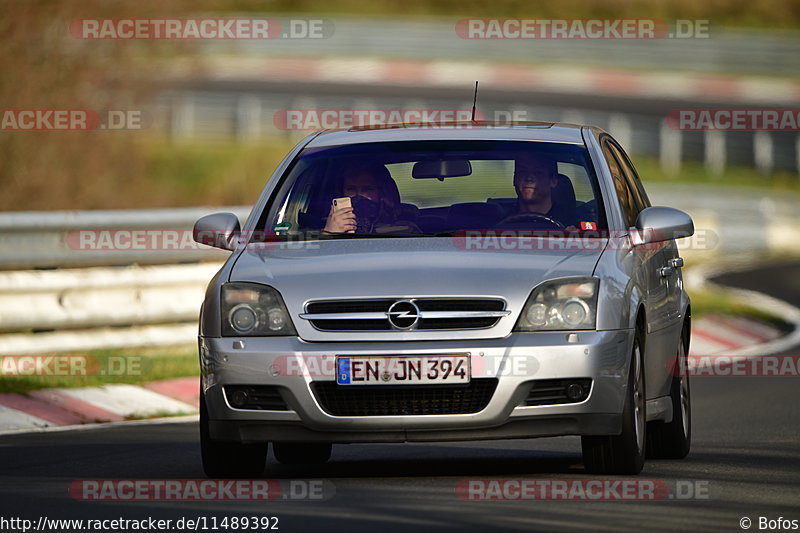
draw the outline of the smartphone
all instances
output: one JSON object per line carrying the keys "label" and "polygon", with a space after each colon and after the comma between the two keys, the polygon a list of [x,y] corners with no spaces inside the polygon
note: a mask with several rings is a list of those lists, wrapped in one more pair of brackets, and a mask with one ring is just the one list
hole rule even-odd
{"label": "smartphone", "polygon": [[342,209],[351,207],[351,199],[348,195],[348,197],[336,198],[333,199],[332,202],[334,209]]}
{"label": "smartphone", "polygon": [[[339,198],[334,198],[332,201],[332,205],[334,210],[348,208],[352,206],[350,196]],[[346,233],[354,233],[354,230],[350,230]]]}

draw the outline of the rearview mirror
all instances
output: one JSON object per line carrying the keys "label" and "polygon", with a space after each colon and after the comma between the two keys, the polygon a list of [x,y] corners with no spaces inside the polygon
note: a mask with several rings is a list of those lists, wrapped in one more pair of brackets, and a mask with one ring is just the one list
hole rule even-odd
{"label": "rearview mirror", "polygon": [[441,180],[452,177],[467,176],[472,174],[472,168],[469,160],[455,159],[445,159],[441,160],[420,161],[414,164],[412,171],[412,177],[415,179],[437,179]]}
{"label": "rearview mirror", "polygon": [[234,213],[225,212],[207,215],[197,220],[193,228],[193,238],[197,243],[206,245],[225,250],[234,250],[238,243],[238,238],[241,230],[238,217]]}
{"label": "rearview mirror", "polygon": [[635,225],[635,232],[632,232],[633,243],[636,245],[677,239],[691,236],[695,233],[692,218],[684,212],[673,208],[660,206],[654,206],[642,210],[637,217]]}

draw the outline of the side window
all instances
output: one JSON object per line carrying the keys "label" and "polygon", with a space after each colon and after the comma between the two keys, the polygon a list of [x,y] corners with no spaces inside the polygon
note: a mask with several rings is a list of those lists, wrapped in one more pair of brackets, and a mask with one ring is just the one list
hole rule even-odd
{"label": "side window", "polygon": [[291,178],[285,181],[275,196],[271,206],[264,210],[259,221],[259,225],[268,235],[278,231],[285,233],[291,233],[313,229],[319,229],[319,219],[325,206],[315,206],[312,202],[317,197],[326,199],[315,193],[314,185],[322,181],[327,165],[319,164],[309,166],[308,162],[300,160],[291,171]]}
{"label": "side window", "polygon": [[637,204],[628,182],[622,172],[621,167],[610,147],[609,142],[603,142],[603,152],[609,167],[615,188],[628,227],[633,226],[640,210]]}
{"label": "side window", "polygon": [[620,164],[621,170],[626,177],[629,184],[641,209],[651,206],[649,199],[639,178],[632,164],[622,148],[614,143],[609,143],[610,147]]}

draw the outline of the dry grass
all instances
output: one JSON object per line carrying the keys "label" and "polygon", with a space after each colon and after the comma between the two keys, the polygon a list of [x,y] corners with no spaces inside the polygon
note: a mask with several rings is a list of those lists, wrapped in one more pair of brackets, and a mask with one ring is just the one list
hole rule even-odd
{"label": "dry grass", "polygon": [[[96,0],[76,0],[71,2],[8,0],[0,3],[0,100],[3,110],[25,109],[48,110],[78,109],[100,111],[107,109],[135,109],[150,97],[148,80],[144,79],[142,65],[152,58],[171,53],[177,47],[154,41],[81,41],[68,34],[69,22],[77,18],[128,17],[159,17],[171,12],[166,6],[155,2],[125,3]],[[126,198],[142,188],[147,161],[136,134],[129,132],[75,131],[6,131],[0,134],[0,209],[39,209],[121,207],[127,203]]]}

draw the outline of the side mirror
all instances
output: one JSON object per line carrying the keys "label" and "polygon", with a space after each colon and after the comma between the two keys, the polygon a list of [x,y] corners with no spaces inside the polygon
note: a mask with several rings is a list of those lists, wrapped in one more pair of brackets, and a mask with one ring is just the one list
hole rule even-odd
{"label": "side mirror", "polygon": [[237,247],[238,239],[241,230],[238,217],[234,213],[225,212],[207,215],[197,220],[193,228],[193,238],[198,243],[226,250],[233,250]]}
{"label": "side mirror", "polygon": [[692,236],[694,232],[694,225],[690,216],[684,212],[670,207],[655,206],[644,209],[640,212],[635,223],[635,232],[632,232],[633,243],[636,245],[677,239]]}

